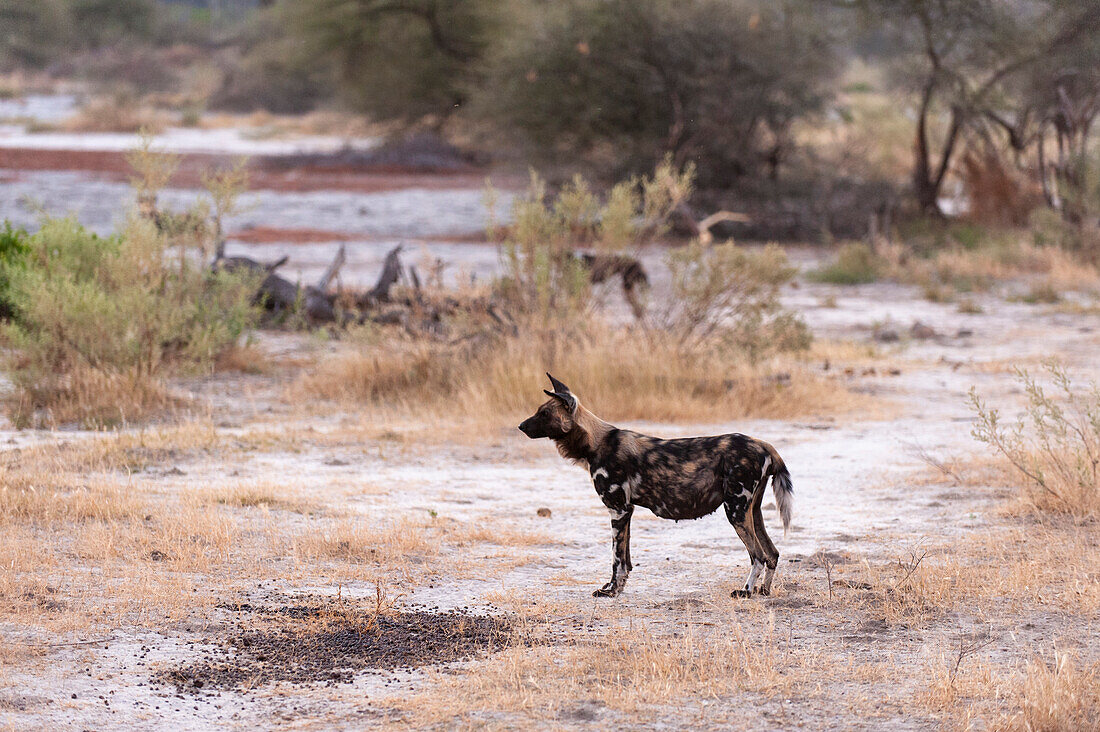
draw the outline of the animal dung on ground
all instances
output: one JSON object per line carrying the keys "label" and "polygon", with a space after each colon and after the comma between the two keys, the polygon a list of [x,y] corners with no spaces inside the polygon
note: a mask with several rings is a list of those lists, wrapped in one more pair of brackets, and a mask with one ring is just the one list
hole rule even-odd
{"label": "animal dung on ground", "polygon": [[552,514],[551,509],[546,507],[539,507],[536,512],[539,517],[546,518],[550,518]]}
{"label": "animal dung on ground", "polygon": [[511,624],[507,619],[455,610],[439,611],[425,609],[383,610],[318,598],[317,604],[262,607],[245,604],[222,606],[233,614],[234,629],[209,640],[219,645],[194,662],[158,673],[152,680],[194,693],[209,693],[204,690],[246,688],[277,682],[300,684],[351,682],[358,672],[408,669],[466,660],[482,653],[502,650],[512,638]]}

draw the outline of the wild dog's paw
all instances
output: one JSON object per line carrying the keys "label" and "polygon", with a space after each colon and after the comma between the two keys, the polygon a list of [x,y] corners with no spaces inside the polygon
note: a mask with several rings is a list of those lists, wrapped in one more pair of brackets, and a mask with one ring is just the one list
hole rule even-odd
{"label": "wild dog's paw", "polygon": [[733,598],[747,598],[751,596],[751,592],[747,589],[736,589],[732,591],[730,596]]}
{"label": "wild dog's paw", "polygon": [[760,587],[755,590],[755,593],[763,597],[767,597],[770,596],[770,589],[764,587]]}
{"label": "wild dog's paw", "polygon": [[602,587],[592,592],[594,597],[616,597],[621,591],[623,586],[617,585],[613,582],[608,582]]}

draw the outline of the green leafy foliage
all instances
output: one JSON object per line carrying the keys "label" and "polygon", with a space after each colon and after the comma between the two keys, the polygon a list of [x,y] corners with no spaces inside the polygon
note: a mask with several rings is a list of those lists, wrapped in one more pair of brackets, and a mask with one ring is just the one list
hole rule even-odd
{"label": "green leafy foliage", "polygon": [[696,161],[703,184],[723,183],[765,169],[774,170],[793,145],[790,133],[792,121],[822,108],[839,65],[809,6],[796,3],[775,4],[720,0],[570,0],[556,4],[497,49],[489,62],[484,92],[476,100],[487,117],[505,127],[520,129],[539,150],[568,155],[602,155],[632,171],[650,168],[667,152],[678,162]]}
{"label": "green leafy foliage", "polygon": [[781,288],[794,278],[797,270],[790,265],[783,250],[775,244],[756,250],[740,247],[730,242],[708,247],[698,242],[670,251],[668,262],[672,277],[672,294],[669,304],[654,317],[657,333],[675,340],[683,351],[694,351],[719,348],[738,355],[752,362],[780,352],[807,349],[812,341],[809,329],[796,313],[782,306],[780,299]]}
{"label": "green leafy foliage", "polygon": [[5,220],[4,227],[0,232],[0,318],[8,318],[14,313],[14,305],[9,294],[9,282],[5,272],[8,267],[20,268],[29,249],[27,242],[28,233],[23,228],[15,228],[9,220]]}
{"label": "green leafy foliage", "polygon": [[1100,388],[1094,383],[1086,387],[1074,384],[1064,366],[1053,361],[1044,365],[1044,376],[1051,386],[1046,386],[1036,377],[1022,369],[1016,373],[1027,398],[1024,418],[1012,424],[1005,424],[998,409],[988,407],[975,390],[971,390],[969,400],[976,416],[973,437],[988,445],[1008,463],[1014,475],[1023,481],[1022,498],[1036,510],[1071,514],[1077,516],[1095,516],[1100,509]]}
{"label": "green leafy foliage", "polygon": [[65,390],[72,374],[90,371],[151,381],[173,370],[194,371],[208,368],[217,354],[234,345],[259,316],[252,302],[256,283],[236,275],[209,272],[204,264],[172,250],[172,242],[148,220],[134,218],[121,233],[108,237],[97,236],[70,219],[47,219],[39,231],[25,240],[26,251],[21,261],[3,261],[0,270],[16,313],[2,329],[4,341],[12,349],[11,376],[20,393],[17,421],[27,422],[35,410],[49,406],[52,397]]}
{"label": "green leafy foliage", "polygon": [[66,53],[78,50],[101,48],[105,45],[151,38],[155,26],[156,0],[6,0],[0,6],[0,63],[42,66]]}
{"label": "green leafy foliage", "polygon": [[411,0],[399,4],[383,0],[285,0],[278,9],[285,25],[302,45],[305,59],[332,64],[345,100],[377,118],[413,120],[427,114],[446,114],[465,103],[468,86],[476,80],[478,65],[505,4],[488,0]]}
{"label": "green leafy foliage", "polygon": [[868,244],[860,242],[853,242],[842,246],[834,261],[809,273],[809,279],[824,283],[842,285],[854,285],[874,282],[881,276],[884,264]]}

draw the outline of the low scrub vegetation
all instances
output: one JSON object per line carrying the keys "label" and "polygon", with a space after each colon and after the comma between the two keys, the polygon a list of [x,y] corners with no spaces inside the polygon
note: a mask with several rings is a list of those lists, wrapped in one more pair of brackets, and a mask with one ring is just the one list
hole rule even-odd
{"label": "low scrub vegetation", "polygon": [[503,233],[497,239],[505,272],[495,287],[511,310],[526,319],[555,319],[558,323],[592,314],[591,266],[582,259],[582,250],[607,258],[630,253],[633,248],[665,233],[669,216],[692,194],[694,170],[690,166],[680,172],[667,159],[656,168],[652,176],[629,179],[614,186],[603,201],[579,175],[553,196],[549,195],[544,181],[534,175],[526,195],[515,202],[512,209],[512,225],[505,230],[491,220],[489,226],[490,234]]}
{"label": "low scrub vegetation", "polygon": [[16,390],[10,413],[18,426],[78,422],[89,425],[126,421],[172,403],[162,380],[166,373],[207,369],[224,350],[234,347],[255,321],[254,283],[226,273],[211,273],[181,245],[164,235],[148,220],[133,218],[121,233],[107,237],[96,236],[70,219],[48,219],[37,233],[25,239],[25,255],[2,265],[13,316],[1,331],[12,352],[9,367]]}
{"label": "low scrub vegetation", "polygon": [[363,401],[377,406],[475,416],[517,414],[530,407],[531,395],[547,368],[602,402],[608,418],[703,419],[725,420],[739,416],[780,416],[838,407],[848,397],[812,375],[789,356],[810,346],[810,332],[798,316],[780,305],[779,291],[796,273],[778,247],[750,250],[729,243],[707,247],[699,242],[672,250],[666,260],[672,276],[672,290],[660,306],[652,306],[633,324],[625,326],[597,314],[589,267],[582,255],[593,252],[598,257],[621,257],[638,265],[636,246],[662,231],[669,215],[691,189],[691,171],[679,172],[666,162],[651,176],[615,186],[603,202],[578,178],[552,198],[536,179],[527,198],[516,203],[514,222],[500,243],[505,272],[491,296],[511,315],[509,328],[487,330],[477,327],[446,342],[374,332],[366,348],[321,364],[293,387],[297,392],[327,399]]}
{"label": "low scrub vegetation", "polygon": [[8,369],[15,389],[9,400],[9,413],[16,426],[43,426],[75,422],[88,427],[129,421],[168,407],[177,401],[166,389],[165,376],[210,370],[241,342],[243,336],[257,321],[255,276],[210,270],[209,261],[220,228],[219,219],[243,185],[232,175],[213,174],[206,180],[214,201],[214,223],[208,226],[205,206],[183,215],[163,215],[156,210],[156,193],[167,181],[175,164],[172,158],[150,151],[148,141],[129,158],[136,171],[135,186],[141,206],[115,235],[99,236],[69,218],[45,218],[33,236],[8,226],[0,234],[0,300],[8,318],[0,327]]}
{"label": "low scrub vegetation", "polygon": [[1021,499],[1035,510],[1070,514],[1076,517],[1095,517],[1100,511],[1100,389],[1093,383],[1088,389],[1072,383],[1064,367],[1050,362],[1044,369],[1052,387],[1046,387],[1027,371],[1019,370],[1019,379],[1028,399],[1024,418],[1013,425],[1004,425],[999,409],[987,407],[975,391],[971,391],[970,400],[977,417],[973,433],[976,439],[987,444],[1007,462],[1015,476],[1022,481]]}
{"label": "low scrub vegetation", "polygon": [[838,252],[835,260],[809,273],[809,278],[814,281],[830,284],[845,285],[854,285],[874,282],[882,276],[885,270],[885,262],[866,243],[854,242],[843,245]]}
{"label": "low scrub vegetation", "polygon": [[874,246],[864,242],[850,242],[841,247],[833,260],[807,274],[811,281],[840,285],[855,285],[887,280],[920,286],[931,301],[951,301],[961,293],[988,291],[1014,281],[1026,288],[1013,295],[1029,302],[1056,302],[1064,290],[1097,291],[1100,286],[1100,271],[1077,250],[1054,244],[1048,239],[1028,236],[1025,232],[957,224],[940,231],[911,232],[903,234],[904,242],[877,241]]}

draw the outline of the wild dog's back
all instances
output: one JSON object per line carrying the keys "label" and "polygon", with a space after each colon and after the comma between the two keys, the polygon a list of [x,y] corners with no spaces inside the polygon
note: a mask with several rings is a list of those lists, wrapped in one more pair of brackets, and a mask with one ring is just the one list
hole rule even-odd
{"label": "wild dog's back", "polygon": [[648,508],[660,517],[679,520],[699,518],[713,512],[725,502],[743,496],[747,504],[760,480],[767,477],[773,450],[765,443],[737,433],[723,435],[665,440],[618,429],[616,450],[601,464],[613,484],[629,483],[631,488],[630,502]]}

